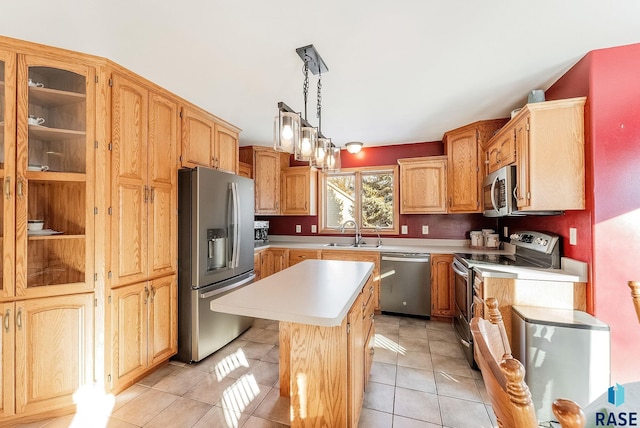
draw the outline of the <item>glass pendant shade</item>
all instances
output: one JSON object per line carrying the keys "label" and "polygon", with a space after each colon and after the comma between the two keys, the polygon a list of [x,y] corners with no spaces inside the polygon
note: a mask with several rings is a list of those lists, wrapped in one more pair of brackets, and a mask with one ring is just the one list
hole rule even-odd
{"label": "glass pendant shade", "polygon": [[295,149],[299,144],[300,136],[300,119],[299,114],[280,111],[274,120],[274,150],[283,152],[294,153]]}
{"label": "glass pendant shade", "polygon": [[328,150],[326,159],[325,170],[332,172],[336,172],[340,171],[341,166],[340,151],[340,147],[333,146]]}
{"label": "glass pendant shade", "polygon": [[326,138],[317,138],[316,143],[311,161],[311,165],[319,169],[325,169],[327,151],[330,147],[330,140]]}
{"label": "glass pendant shade", "polygon": [[295,151],[295,159],[301,161],[309,161],[313,158],[314,154],[314,150],[316,146],[317,134],[317,130],[312,127],[301,127],[301,137]]}

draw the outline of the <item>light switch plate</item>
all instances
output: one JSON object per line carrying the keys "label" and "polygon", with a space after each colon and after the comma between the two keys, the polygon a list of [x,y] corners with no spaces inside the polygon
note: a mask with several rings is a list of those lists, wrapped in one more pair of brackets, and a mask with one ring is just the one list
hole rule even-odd
{"label": "light switch plate", "polygon": [[569,232],[570,245],[577,245],[577,228],[571,228],[570,227]]}
{"label": "light switch plate", "polygon": [[315,225],[311,225],[311,232],[313,233],[317,233],[317,225],[313,224]]}
{"label": "light switch plate", "polygon": [[301,233],[301,225],[296,225],[296,233]]}
{"label": "light switch plate", "polygon": [[408,226],[406,225],[402,225],[401,228],[401,234],[405,234],[404,235],[408,234]]}
{"label": "light switch plate", "polygon": [[428,235],[429,233],[429,226],[427,225],[423,225],[422,228],[422,234],[424,235]]}

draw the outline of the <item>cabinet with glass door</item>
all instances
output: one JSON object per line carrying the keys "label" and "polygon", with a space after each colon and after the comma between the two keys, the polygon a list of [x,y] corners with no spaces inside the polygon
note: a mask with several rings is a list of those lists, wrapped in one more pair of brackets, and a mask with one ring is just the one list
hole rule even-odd
{"label": "cabinet with glass door", "polygon": [[15,193],[16,199],[16,296],[41,296],[92,290],[91,283],[93,261],[93,151],[95,116],[92,111],[95,105],[95,72],[93,68],[80,64],[73,64],[21,54],[18,58],[17,99],[17,152]]}

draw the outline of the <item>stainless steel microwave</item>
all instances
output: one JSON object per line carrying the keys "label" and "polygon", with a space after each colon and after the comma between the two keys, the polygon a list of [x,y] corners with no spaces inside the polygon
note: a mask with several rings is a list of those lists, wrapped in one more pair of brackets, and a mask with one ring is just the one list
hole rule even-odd
{"label": "stainless steel microwave", "polygon": [[489,217],[500,217],[514,214],[517,210],[517,203],[514,195],[514,191],[516,184],[516,167],[512,165],[503,167],[485,177],[482,188],[483,208],[483,215]]}

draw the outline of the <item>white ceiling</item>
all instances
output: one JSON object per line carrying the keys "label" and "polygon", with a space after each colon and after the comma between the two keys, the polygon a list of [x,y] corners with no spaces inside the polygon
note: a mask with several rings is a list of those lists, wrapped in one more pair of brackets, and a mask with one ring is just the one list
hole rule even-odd
{"label": "white ceiling", "polygon": [[[487,0],[270,0],[63,0],[14,1],[2,6],[0,34],[107,57],[242,128],[241,145],[271,145],[276,102],[281,101],[302,112],[302,62],[294,49],[313,43],[330,69],[322,78],[322,132],[339,145],[356,140],[370,146],[440,140],[444,131],[478,120],[507,116],[511,110],[524,104],[530,89],[547,88],[590,50],[640,42],[640,3],[636,0]],[[312,75],[308,119],[315,124],[316,77]]]}

